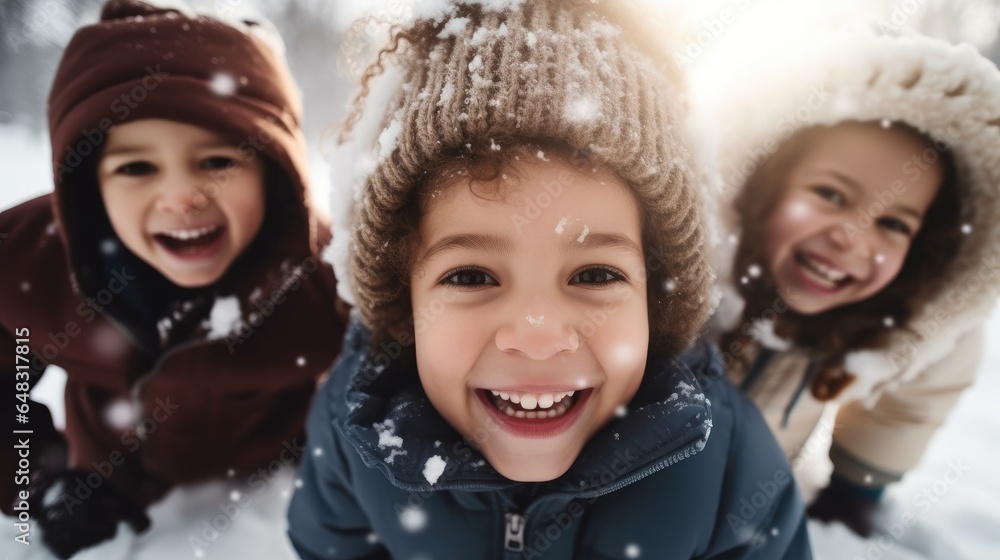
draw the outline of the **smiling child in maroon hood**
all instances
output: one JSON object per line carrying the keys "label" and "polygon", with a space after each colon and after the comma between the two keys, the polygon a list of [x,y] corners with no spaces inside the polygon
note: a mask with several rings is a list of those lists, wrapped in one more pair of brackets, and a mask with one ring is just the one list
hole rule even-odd
{"label": "smiling child in maroon hood", "polygon": [[[0,286],[0,342],[11,353],[20,345],[30,367],[4,385],[26,391],[50,364],[66,369],[66,432],[56,432],[45,406],[13,396],[14,404],[27,404],[28,423],[9,428],[30,430],[29,476],[8,477],[0,495],[6,513],[26,514],[41,525],[45,541],[61,557],[110,537],[121,519],[140,531],[150,523],[142,510],[175,484],[256,471],[262,465],[291,464],[301,450],[303,422],[317,379],[339,353],[344,324],[338,312],[333,271],[319,256],[329,241],[328,227],[310,209],[299,95],[280,52],[261,25],[249,21],[234,25],[132,1],[110,1],[97,24],[80,28],[67,46],[48,103],[55,191],[0,213],[0,260],[6,267]],[[3,445],[4,472],[15,471],[19,459],[12,445]]]}

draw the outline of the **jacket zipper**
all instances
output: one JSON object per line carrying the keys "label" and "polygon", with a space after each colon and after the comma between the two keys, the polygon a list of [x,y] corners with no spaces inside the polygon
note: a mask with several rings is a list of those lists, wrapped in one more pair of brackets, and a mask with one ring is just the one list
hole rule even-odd
{"label": "jacket zipper", "polygon": [[504,515],[506,524],[505,531],[504,543],[506,551],[521,552],[524,548],[524,541],[525,519],[521,514],[513,512],[509,512]]}

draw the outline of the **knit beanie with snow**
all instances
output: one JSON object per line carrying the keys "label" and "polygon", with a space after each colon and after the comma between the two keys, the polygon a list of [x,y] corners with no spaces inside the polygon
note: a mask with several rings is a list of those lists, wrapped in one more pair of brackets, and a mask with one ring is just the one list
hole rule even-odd
{"label": "knit beanie with snow", "polygon": [[353,286],[339,286],[340,295],[357,306],[365,323],[377,333],[413,332],[407,277],[387,273],[385,260],[380,261],[402,209],[435,161],[466,146],[492,146],[494,142],[551,144],[588,154],[592,160],[613,170],[631,189],[647,215],[646,252],[652,350],[675,352],[692,342],[707,315],[710,272],[705,254],[700,185],[685,139],[679,78],[666,50],[658,47],[655,30],[641,24],[643,14],[629,2],[553,0],[466,1],[416,3],[414,22],[402,32],[413,38],[395,57],[405,84],[394,93],[377,144],[371,147],[377,163],[357,187],[351,223],[342,220],[334,230],[334,240],[347,248],[336,274],[342,283],[353,279]]}
{"label": "knit beanie with snow", "polygon": [[[305,140],[300,129],[301,97],[285,62],[279,37],[266,28],[267,21],[223,21],[173,7],[163,8],[137,0],[110,0],[103,8],[99,22],[78,29],[65,49],[50,93],[48,115],[55,185],[54,212],[81,291],[100,285],[100,271],[93,265],[101,259],[90,231],[95,197],[99,199],[96,178],[90,170],[110,129],[117,125],[142,119],[165,119],[205,128],[232,140],[242,151],[264,157],[284,172],[299,203],[287,206],[302,213],[309,204]],[[315,228],[305,217],[289,221],[297,229],[282,231],[282,239],[272,241],[308,252],[315,246]]]}

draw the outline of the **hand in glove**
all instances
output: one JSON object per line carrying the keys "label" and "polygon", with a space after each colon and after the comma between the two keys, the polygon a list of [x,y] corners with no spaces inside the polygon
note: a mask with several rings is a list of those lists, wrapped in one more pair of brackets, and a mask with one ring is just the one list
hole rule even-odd
{"label": "hand in glove", "polygon": [[859,536],[867,538],[871,536],[874,526],[873,518],[878,506],[882,488],[869,489],[854,485],[837,476],[833,476],[829,485],[824,488],[808,509],[808,516],[827,523],[838,520]]}
{"label": "hand in glove", "polygon": [[[69,558],[79,550],[93,546],[114,537],[119,521],[126,521],[137,534],[146,530],[151,523],[144,510],[115,488],[113,484],[102,477],[100,485],[95,489],[88,486],[87,476],[95,474],[79,470],[65,470],[39,480],[33,487],[29,501],[33,515],[43,530],[42,540],[60,558]],[[85,498],[76,495],[80,479],[84,488],[92,492]]]}

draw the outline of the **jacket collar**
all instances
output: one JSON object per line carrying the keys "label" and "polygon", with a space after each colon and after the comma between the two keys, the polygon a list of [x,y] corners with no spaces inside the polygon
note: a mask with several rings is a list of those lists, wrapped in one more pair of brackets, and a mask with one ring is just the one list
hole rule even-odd
{"label": "jacket collar", "polygon": [[[332,375],[334,391],[343,391],[343,398],[333,398],[333,417],[340,419],[336,426],[359,453],[367,466],[380,469],[395,486],[407,491],[428,491],[448,489],[501,490],[518,485],[496,472],[470,442],[457,433],[434,409],[420,385],[411,348],[401,349],[390,344],[371,349],[369,333],[354,313],[348,328],[343,354]],[[681,358],[649,363],[642,382],[625,415],[614,418],[590,440],[567,473],[547,484],[546,492],[570,493],[576,497],[591,497],[608,493],[703,450],[712,428],[710,404],[694,371],[722,370],[717,350],[703,343]],[[433,484],[428,479],[444,468]]]}

